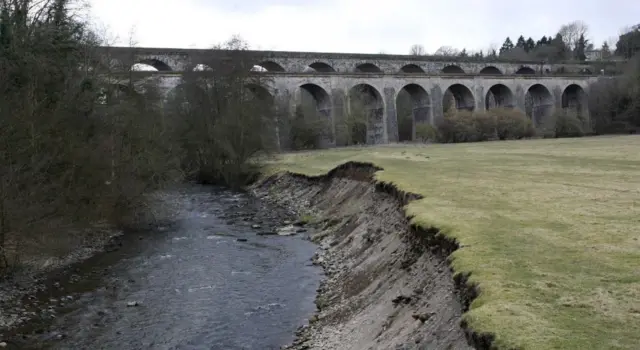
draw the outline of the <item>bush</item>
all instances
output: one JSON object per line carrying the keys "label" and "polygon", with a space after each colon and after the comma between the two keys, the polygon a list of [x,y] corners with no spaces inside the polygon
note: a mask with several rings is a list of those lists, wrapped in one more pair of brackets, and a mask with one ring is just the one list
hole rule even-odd
{"label": "bush", "polygon": [[574,112],[566,110],[562,110],[554,114],[555,126],[555,137],[579,137],[584,136],[584,122],[578,118]]}
{"label": "bush", "polygon": [[500,108],[492,109],[486,113],[495,116],[497,137],[501,140],[516,139],[529,138],[535,136],[535,130],[531,121],[524,113],[516,109]]}
{"label": "bush", "polygon": [[291,146],[293,150],[312,149],[316,149],[323,146],[322,142],[328,135],[328,121],[321,116],[313,115],[305,115],[299,107],[296,111],[296,115],[292,118],[289,131],[290,135]]}
{"label": "bush", "polygon": [[423,142],[436,142],[439,137],[437,128],[432,125],[428,123],[420,123],[415,126],[416,130],[416,140]]}
{"label": "bush", "polygon": [[528,117],[521,112],[510,109],[499,108],[489,110],[485,112],[451,111],[446,114],[442,122],[438,124],[437,128],[440,142],[448,143],[463,142],[472,142],[485,141],[497,139],[503,140],[512,139],[520,139],[534,136],[535,132],[531,122]]}

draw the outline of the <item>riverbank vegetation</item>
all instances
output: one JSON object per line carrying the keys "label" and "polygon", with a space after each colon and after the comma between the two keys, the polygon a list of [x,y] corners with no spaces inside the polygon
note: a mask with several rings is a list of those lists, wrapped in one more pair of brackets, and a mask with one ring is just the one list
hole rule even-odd
{"label": "riverbank vegetation", "polygon": [[546,349],[635,349],[640,341],[640,311],[637,304],[640,288],[640,278],[637,267],[640,262],[640,242],[636,233],[640,207],[634,204],[640,193],[640,157],[636,151],[640,145],[638,136],[601,137],[472,143],[448,145],[392,145],[367,148],[349,148],[286,154],[271,164],[272,171],[288,171],[308,175],[320,175],[343,163],[350,161],[370,162],[385,169],[377,173],[376,180],[392,183],[404,191],[421,194],[424,198],[408,204],[407,214],[414,217],[413,222],[424,227],[436,227],[444,234],[459,241],[461,248],[452,255],[452,265],[457,273],[471,273],[469,282],[478,284],[480,294],[465,317],[474,331],[495,333],[495,344],[501,348]]}

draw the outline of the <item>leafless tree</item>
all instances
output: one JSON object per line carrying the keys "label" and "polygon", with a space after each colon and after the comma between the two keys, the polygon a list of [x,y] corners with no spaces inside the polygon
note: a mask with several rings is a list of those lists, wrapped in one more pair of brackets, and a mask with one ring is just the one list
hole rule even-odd
{"label": "leafless tree", "polygon": [[459,50],[449,46],[441,46],[434,54],[437,56],[455,56],[459,55],[460,51]]}
{"label": "leafless tree", "polygon": [[421,56],[426,55],[426,51],[424,47],[423,46],[418,44],[415,44],[411,46],[409,54],[412,55],[417,56]]}
{"label": "leafless tree", "polygon": [[589,32],[589,27],[585,22],[581,21],[574,21],[564,25],[559,29],[559,33],[562,37],[563,41],[571,50],[575,50],[577,46],[579,40],[581,36],[587,37]]}

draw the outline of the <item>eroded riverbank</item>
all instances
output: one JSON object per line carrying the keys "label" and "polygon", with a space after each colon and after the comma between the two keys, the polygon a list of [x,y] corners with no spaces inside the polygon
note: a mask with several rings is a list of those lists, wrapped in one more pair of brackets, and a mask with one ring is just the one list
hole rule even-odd
{"label": "eroded riverbank", "polygon": [[[341,349],[471,349],[460,321],[463,309],[468,306],[469,293],[456,286],[445,257],[455,248],[449,242],[436,240],[435,233],[412,230],[401,206],[415,197],[378,185],[378,189],[370,179],[376,169],[368,165],[356,164],[338,168],[326,176],[311,178],[290,174],[282,174],[271,177],[254,186],[254,192],[275,202],[313,213],[322,230],[311,238],[321,246],[313,261],[323,267],[327,276],[320,286],[316,300],[318,311],[312,318],[309,326],[302,327],[297,333],[297,338],[288,349]],[[483,348],[477,340],[476,347]]]}
{"label": "eroded riverbank", "polygon": [[313,302],[320,278],[320,269],[312,265],[310,260],[317,247],[304,238],[309,234],[306,228],[296,227],[283,233],[296,233],[290,236],[272,235],[298,218],[292,211],[245,195],[203,186],[194,186],[172,194],[167,198],[176,204],[177,216],[171,224],[148,232],[128,233],[115,243],[110,252],[102,253],[49,278],[38,292],[25,292],[22,298],[23,312],[34,312],[32,320],[19,327],[0,332],[0,338],[8,343],[8,348],[31,349],[53,348],[60,349],[103,348],[144,349],[276,349],[292,341],[296,327],[310,317],[315,309]]}

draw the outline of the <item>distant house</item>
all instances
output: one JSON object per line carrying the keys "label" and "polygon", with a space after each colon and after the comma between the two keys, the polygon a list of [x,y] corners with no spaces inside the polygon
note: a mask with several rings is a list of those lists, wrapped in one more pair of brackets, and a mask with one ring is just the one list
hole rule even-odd
{"label": "distant house", "polygon": [[602,50],[598,49],[593,49],[595,50],[589,50],[585,51],[586,61],[593,61],[602,60],[603,58],[603,54]]}

